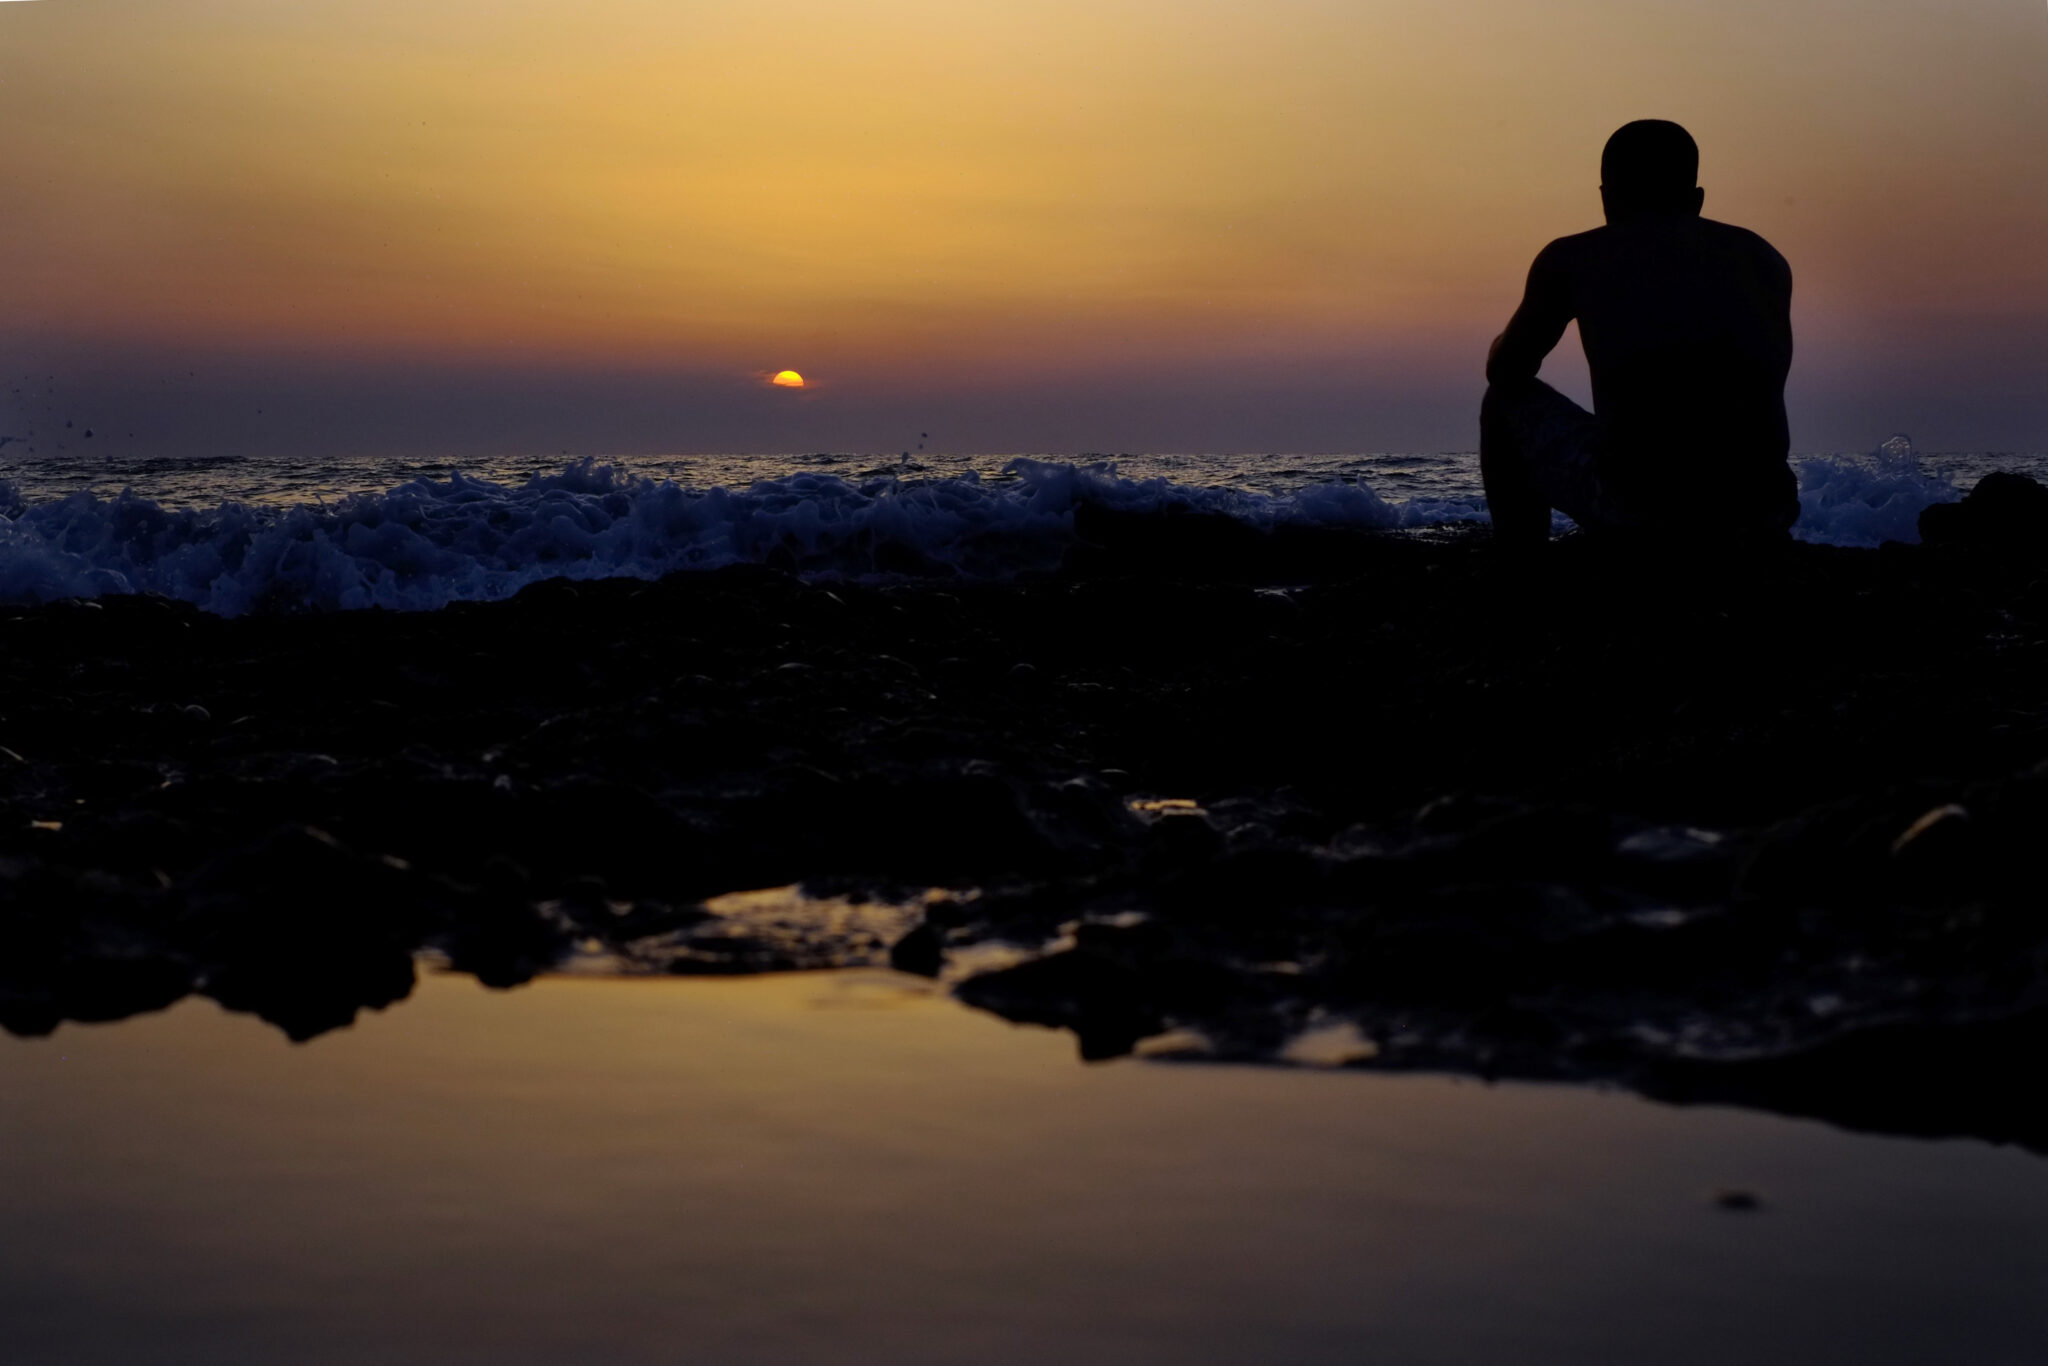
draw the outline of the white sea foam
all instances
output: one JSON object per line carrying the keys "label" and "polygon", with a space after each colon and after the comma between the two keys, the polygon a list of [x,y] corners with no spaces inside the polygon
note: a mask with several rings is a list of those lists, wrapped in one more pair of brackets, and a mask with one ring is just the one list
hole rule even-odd
{"label": "white sea foam", "polygon": [[1917,543],[1919,513],[1931,504],[1956,501],[1962,494],[1948,478],[1925,471],[1899,437],[1883,449],[1864,460],[1817,457],[1797,461],[1801,510],[1795,533],[1800,539],[1819,544],[1869,547],[1889,540]]}
{"label": "white sea foam", "polygon": [[[1113,463],[1077,464],[1019,459],[993,479],[969,473],[923,480],[796,473],[736,489],[690,487],[584,461],[515,486],[467,478],[418,479],[381,493],[283,509],[229,502],[207,509],[175,509],[129,493],[108,499],[85,493],[31,503],[0,481],[0,601],[19,604],[133,591],[166,594],[228,617],[261,610],[434,609],[454,602],[501,599],[542,578],[646,577],[746,562],[777,564],[803,573],[859,576],[919,569],[991,577],[1054,567],[1073,539],[1075,509],[1086,502],[1128,512],[1184,511],[1224,515],[1261,528],[1288,526],[1393,529],[1486,520],[1482,499],[1387,500],[1361,481],[1321,482],[1280,494],[1122,477]],[[1900,459],[1802,461],[1800,537],[1837,546],[1913,539],[1920,508],[1959,496],[1953,485]]]}

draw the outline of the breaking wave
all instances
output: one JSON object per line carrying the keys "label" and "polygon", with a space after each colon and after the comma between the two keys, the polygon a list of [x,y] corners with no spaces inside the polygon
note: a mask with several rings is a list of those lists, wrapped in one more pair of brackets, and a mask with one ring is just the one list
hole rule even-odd
{"label": "breaking wave", "polygon": [[[584,461],[513,487],[460,476],[414,480],[387,491],[281,510],[228,501],[210,509],[177,509],[128,493],[106,499],[87,493],[25,504],[13,485],[0,481],[0,600],[14,605],[139,591],[171,596],[228,617],[258,611],[438,608],[455,602],[501,599],[542,578],[658,577],[675,571],[759,562],[823,576],[947,572],[990,578],[1055,567],[1073,539],[1075,508],[1090,503],[1128,512],[1198,512],[1224,515],[1261,528],[1291,526],[1388,530],[1486,520],[1483,499],[1386,500],[1361,482],[1318,483],[1282,495],[1120,477],[1114,465],[1015,460],[997,477],[847,479],[809,472],[761,481],[743,489],[693,488]],[[1818,459],[1801,462],[1801,538],[1833,545],[1874,545],[1885,539],[1913,540],[1919,510],[1960,496],[1952,484],[1905,461]]]}

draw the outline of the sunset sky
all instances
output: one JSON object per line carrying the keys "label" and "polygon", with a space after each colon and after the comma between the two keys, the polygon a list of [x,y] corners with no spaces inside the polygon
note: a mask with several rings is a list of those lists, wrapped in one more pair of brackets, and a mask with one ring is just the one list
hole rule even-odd
{"label": "sunset sky", "polygon": [[[1700,139],[1709,215],[1756,228],[1786,252],[1798,277],[1794,436],[1800,449],[1864,449],[1902,429],[1927,448],[2048,450],[2048,8],[2037,0],[954,0],[46,0],[0,6],[0,367],[0,430],[75,415],[136,450],[466,453],[892,449],[920,430],[950,451],[1470,449],[1483,355],[1544,240],[1597,223],[1597,157],[1607,132],[1634,117],[1677,118]],[[767,383],[785,366],[806,376],[802,392]]]}

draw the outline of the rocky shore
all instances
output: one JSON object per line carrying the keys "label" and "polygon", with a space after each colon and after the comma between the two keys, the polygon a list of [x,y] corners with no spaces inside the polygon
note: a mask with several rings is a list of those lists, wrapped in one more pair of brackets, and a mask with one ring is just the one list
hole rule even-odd
{"label": "rocky shore", "polygon": [[808,581],[766,568],[534,586],[508,602],[416,612],[214,618],[161,598],[111,598],[0,612],[0,1025],[22,1035],[154,1009],[198,991],[306,1039],[407,996],[422,956],[508,987],[565,963],[625,972],[746,972],[881,961],[947,979],[969,1004],[1076,1032],[1083,1054],[1280,1059],[1305,1036],[1339,1039],[1355,1065],[1613,1082],[1668,1099],[1734,1101],[1894,1132],[1976,1135],[2048,1149],[2033,1078],[2048,1031],[2048,490],[1996,475],[1962,504],[1929,510],[1922,544],[1867,551],[1801,546],[1749,561],[1563,540],[1538,559],[1501,559],[1481,536],[1268,533],[1198,516],[1133,517],[1083,509],[1078,547],[1058,574],[1000,583],[952,578],[909,561],[891,582]]}

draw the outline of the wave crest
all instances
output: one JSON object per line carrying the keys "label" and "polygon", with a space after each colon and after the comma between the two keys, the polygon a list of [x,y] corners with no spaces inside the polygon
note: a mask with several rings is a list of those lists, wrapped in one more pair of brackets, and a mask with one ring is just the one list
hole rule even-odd
{"label": "wave crest", "polygon": [[1890,540],[1917,544],[1919,513],[1932,504],[1956,501],[1963,495],[1949,479],[1925,472],[1907,447],[1904,451],[1883,449],[1864,460],[1817,456],[1796,462],[1801,512],[1793,533],[1800,539],[1817,544],[1868,547]]}
{"label": "wave crest", "polygon": [[[139,591],[167,595],[228,617],[256,611],[430,610],[456,602],[501,599],[546,578],[656,577],[682,570],[761,562],[808,574],[953,573],[989,578],[1055,568],[1072,540],[1075,508],[1087,502],[1126,512],[1185,512],[1226,516],[1262,528],[1293,526],[1384,530],[1486,520],[1482,499],[1389,501],[1362,482],[1320,482],[1283,495],[1121,477],[1113,463],[1079,464],[1018,459],[992,480],[972,474],[926,480],[799,473],[738,489],[692,488],[584,460],[513,487],[465,477],[415,480],[383,492],[281,510],[230,501],[209,509],[174,509],[127,492],[110,499],[86,493],[26,504],[12,485],[0,481],[0,601],[18,604]],[[1841,546],[1915,539],[1919,509],[1960,496],[1953,485],[1904,461],[1820,459],[1801,461],[1801,538]]]}

